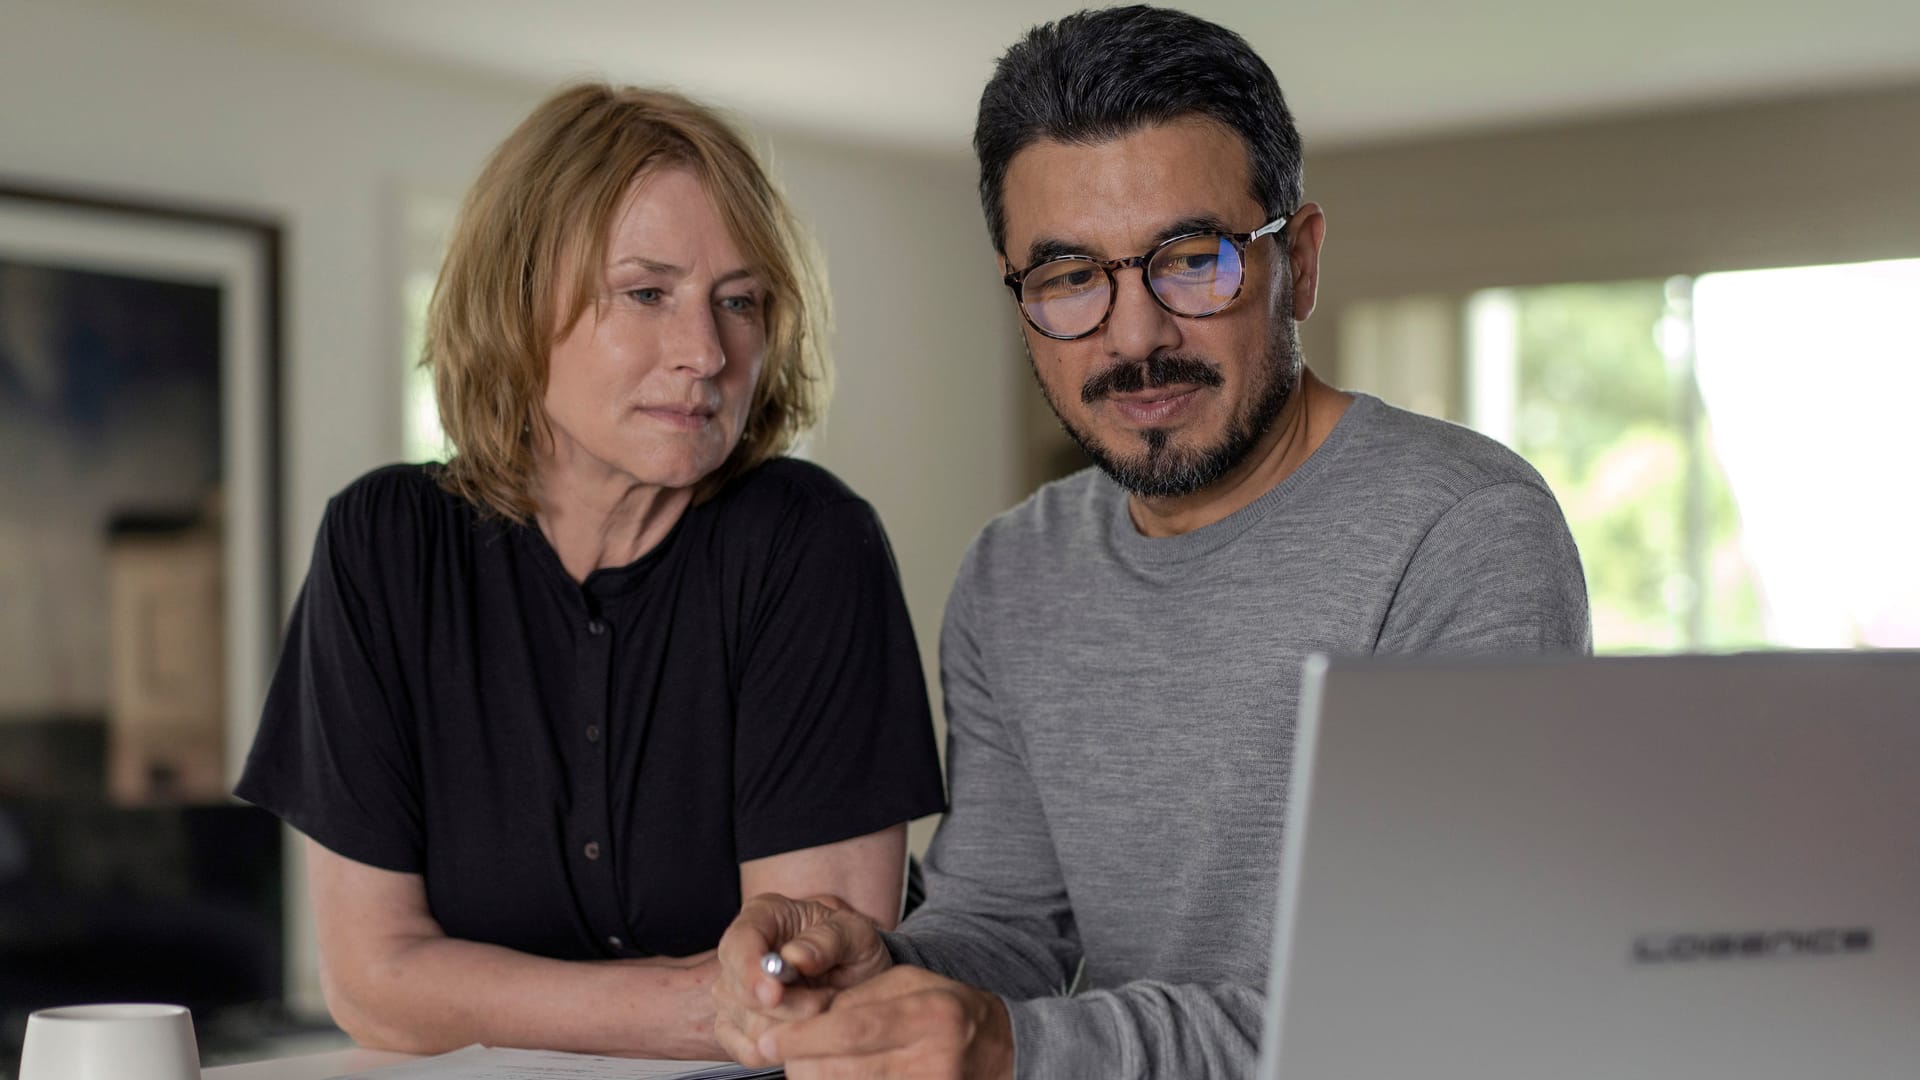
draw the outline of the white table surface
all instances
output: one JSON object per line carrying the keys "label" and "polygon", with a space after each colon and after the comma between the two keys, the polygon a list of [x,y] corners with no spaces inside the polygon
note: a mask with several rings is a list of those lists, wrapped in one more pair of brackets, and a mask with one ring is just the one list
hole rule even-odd
{"label": "white table surface", "polygon": [[203,1080],[320,1080],[346,1073],[371,1069],[416,1059],[414,1055],[358,1048],[340,1050],[234,1065],[221,1066],[203,1070]]}

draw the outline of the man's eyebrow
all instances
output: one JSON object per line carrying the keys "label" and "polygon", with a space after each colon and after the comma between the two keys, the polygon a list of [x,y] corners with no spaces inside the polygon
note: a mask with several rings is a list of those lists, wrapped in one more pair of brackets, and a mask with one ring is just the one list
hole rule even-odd
{"label": "man's eyebrow", "polygon": [[1084,248],[1055,237],[1042,236],[1034,239],[1029,246],[1027,253],[1027,267],[1048,260],[1065,256],[1087,254]]}
{"label": "man's eyebrow", "polygon": [[[1156,232],[1151,243],[1155,246],[1177,236],[1201,232],[1213,232],[1226,233],[1232,231],[1222,219],[1210,214],[1201,214],[1180,219],[1168,224]],[[1029,245],[1027,267],[1047,260],[1067,256],[1093,257],[1085,247],[1059,238],[1044,235],[1037,238]],[[1128,255],[1144,254],[1144,252],[1133,252]]]}
{"label": "man's eyebrow", "polygon": [[1153,242],[1157,245],[1175,237],[1192,233],[1207,232],[1228,233],[1233,230],[1223,219],[1209,214],[1203,214],[1181,219],[1165,227],[1156,234]]}

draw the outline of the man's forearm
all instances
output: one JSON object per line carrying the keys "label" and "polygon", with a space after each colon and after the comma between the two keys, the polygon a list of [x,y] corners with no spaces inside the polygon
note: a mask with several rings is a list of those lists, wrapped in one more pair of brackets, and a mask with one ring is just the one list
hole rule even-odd
{"label": "man's forearm", "polygon": [[1202,986],[1140,981],[1109,990],[1007,1003],[1015,1048],[1016,1080],[1029,1080],[1062,1075],[1093,1075],[1161,1080],[1221,1080],[1251,1076],[1257,1065],[1265,996],[1252,988],[1226,985]]}
{"label": "man's forearm", "polygon": [[1079,959],[1074,941],[1049,928],[952,912],[924,910],[903,923],[899,931],[881,935],[894,962],[910,964],[1014,1000],[1064,993]]}

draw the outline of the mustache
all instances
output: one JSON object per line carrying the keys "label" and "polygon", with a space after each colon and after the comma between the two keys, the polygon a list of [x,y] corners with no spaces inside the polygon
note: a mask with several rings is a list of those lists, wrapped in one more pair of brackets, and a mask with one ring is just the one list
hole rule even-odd
{"label": "mustache", "polygon": [[1113,393],[1131,393],[1177,383],[1213,387],[1223,386],[1223,377],[1213,364],[1195,357],[1176,354],[1152,355],[1144,361],[1118,364],[1093,375],[1084,382],[1081,392],[1082,403],[1090,404]]}

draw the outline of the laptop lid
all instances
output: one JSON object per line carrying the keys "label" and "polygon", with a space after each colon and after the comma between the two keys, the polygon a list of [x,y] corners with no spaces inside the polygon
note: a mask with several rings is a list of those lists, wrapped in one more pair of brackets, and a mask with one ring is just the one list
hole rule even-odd
{"label": "laptop lid", "polygon": [[1920,1077],[1920,654],[1863,652],[1522,660],[1387,658],[1309,661],[1300,714],[1260,1076],[1264,1080],[1692,1077],[1749,1080]]}

